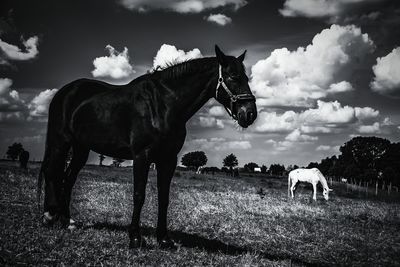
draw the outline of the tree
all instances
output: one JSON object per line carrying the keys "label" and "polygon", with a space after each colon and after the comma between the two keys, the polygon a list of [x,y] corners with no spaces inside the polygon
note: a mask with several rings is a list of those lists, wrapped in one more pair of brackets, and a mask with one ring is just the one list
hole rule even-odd
{"label": "tree", "polygon": [[347,166],[343,172],[343,176],[348,179],[355,181],[358,181],[359,177],[360,179],[361,171],[356,164],[352,163],[348,165]]}
{"label": "tree", "polygon": [[201,166],[207,165],[206,164],[208,159],[207,158],[207,157],[203,151],[193,151],[195,152],[190,152],[184,155],[181,160],[182,165],[187,166],[185,167],[193,168],[196,170]]}
{"label": "tree", "polygon": [[[392,181],[393,184],[400,185],[400,143],[392,143],[384,155],[379,163],[380,168],[382,169],[383,173],[384,176],[387,181]],[[387,172],[388,172],[387,176],[386,174],[385,176],[385,169],[387,174]]]}
{"label": "tree", "polygon": [[245,171],[250,172],[254,172],[254,169],[260,166],[257,166],[259,165],[253,162],[250,162],[244,165],[244,167]]}
{"label": "tree", "polygon": [[390,146],[390,142],[386,139],[375,137],[363,137],[359,136],[353,138],[340,147],[341,155],[341,159],[347,164],[354,163],[358,168],[363,170],[368,168],[377,171],[381,171],[380,163],[382,158]]}
{"label": "tree", "polygon": [[261,169],[261,173],[265,174],[266,172],[267,174],[267,167],[264,165],[262,165]]}
{"label": "tree", "polygon": [[231,171],[234,169],[232,168],[238,165],[238,161],[236,156],[232,153],[228,155],[224,158],[223,162],[223,166],[228,167],[230,170]]}
{"label": "tree", "polygon": [[282,176],[285,172],[286,170],[284,165],[276,164],[271,164],[269,170],[269,171],[271,175],[275,175]]}
{"label": "tree", "polygon": [[123,159],[117,158],[113,158],[113,165],[116,167],[120,167],[121,165],[125,160]]}
{"label": "tree", "polygon": [[311,169],[309,168],[318,168],[319,166],[320,165],[316,162],[310,162],[307,167],[307,168]]}
{"label": "tree", "polygon": [[102,154],[100,154],[99,157],[99,166],[103,166],[103,162],[106,157]]}
{"label": "tree", "polygon": [[6,153],[7,157],[8,158],[14,161],[16,160],[22,151],[24,151],[23,147],[21,143],[13,143],[12,145],[8,147],[8,149]]}

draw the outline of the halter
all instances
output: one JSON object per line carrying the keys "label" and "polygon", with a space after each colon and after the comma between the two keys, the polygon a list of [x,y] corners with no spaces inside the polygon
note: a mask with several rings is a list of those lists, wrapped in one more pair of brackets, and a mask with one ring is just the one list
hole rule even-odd
{"label": "halter", "polygon": [[233,106],[236,102],[246,100],[251,100],[255,101],[255,97],[251,94],[240,94],[234,95],[229,89],[225,83],[222,74],[222,67],[223,66],[219,65],[219,75],[218,82],[216,88],[216,94],[215,98],[217,99],[219,91],[219,88],[221,85],[228,95],[230,99],[230,111],[225,105],[224,107],[230,116],[236,120],[237,120],[237,115],[233,113]]}

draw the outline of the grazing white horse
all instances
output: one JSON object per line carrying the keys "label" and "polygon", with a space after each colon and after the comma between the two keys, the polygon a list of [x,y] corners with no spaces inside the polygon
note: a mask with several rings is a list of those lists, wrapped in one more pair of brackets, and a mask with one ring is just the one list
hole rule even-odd
{"label": "grazing white horse", "polygon": [[323,189],[323,195],[326,200],[330,199],[329,198],[329,192],[333,190],[328,187],[328,184],[325,178],[321,172],[316,168],[308,169],[300,168],[291,171],[288,176],[288,196],[289,194],[289,190],[291,193],[291,197],[294,198],[294,192],[296,188],[296,184],[300,181],[301,182],[307,182],[312,184],[313,186],[313,198],[316,202],[316,197],[317,185],[319,181],[322,185]]}

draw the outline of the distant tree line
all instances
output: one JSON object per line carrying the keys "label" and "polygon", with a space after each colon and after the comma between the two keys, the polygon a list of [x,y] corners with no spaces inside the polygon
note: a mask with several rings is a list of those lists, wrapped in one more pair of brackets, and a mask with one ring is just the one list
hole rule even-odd
{"label": "distant tree line", "polygon": [[319,162],[312,162],[306,167],[310,168],[315,167],[327,176],[333,177],[337,179],[344,178],[348,179],[350,183],[369,182],[391,183],[398,186],[400,185],[400,143],[391,143],[389,140],[377,137],[355,137],[340,147],[340,155],[328,157]]}

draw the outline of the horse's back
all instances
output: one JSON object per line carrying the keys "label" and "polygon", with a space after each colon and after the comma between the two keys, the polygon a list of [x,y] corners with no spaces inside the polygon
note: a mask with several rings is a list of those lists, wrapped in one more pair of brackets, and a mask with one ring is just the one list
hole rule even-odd
{"label": "horse's back", "polygon": [[310,182],[310,183],[319,181],[319,177],[318,173],[320,173],[320,172],[317,168],[307,169],[303,168],[299,168],[294,170],[293,170],[289,173],[289,177],[292,179],[294,179],[303,182]]}
{"label": "horse's back", "polygon": [[49,107],[47,140],[55,135],[57,139],[61,136],[66,137],[70,120],[73,112],[84,101],[94,96],[105,92],[111,90],[116,86],[108,84],[104,82],[82,78],[69,83],[58,90],[51,101]]}

